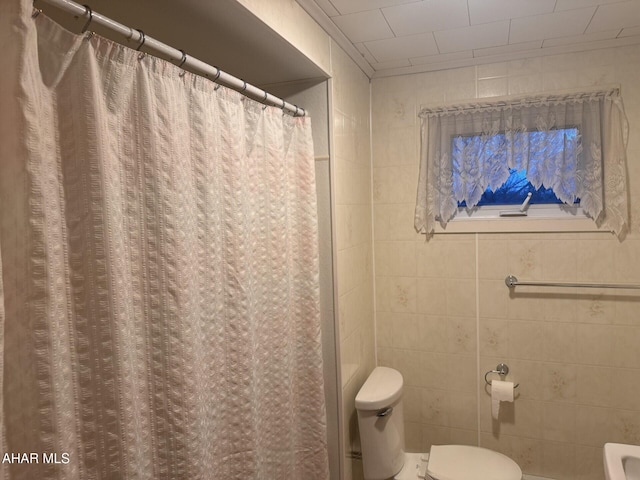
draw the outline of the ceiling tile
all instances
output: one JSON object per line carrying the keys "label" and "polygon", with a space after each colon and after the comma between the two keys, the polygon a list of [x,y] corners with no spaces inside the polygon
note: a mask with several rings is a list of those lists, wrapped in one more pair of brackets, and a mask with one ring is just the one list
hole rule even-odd
{"label": "ceiling tile", "polygon": [[412,65],[418,65],[431,64],[451,61],[458,60],[469,59],[473,58],[472,50],[467,50],[469,51],[464,51],[445,54],[423,56],[419,57],[413,57],[409,59]]}
{"label": "ceiling tile", "polygon": [[636,27],[624,28],[620,34],[619,33],[619,37],[626,37],[631,36],[640,35],[640,26]]}
{"label": "ceiling tile", "polygon": [[640,42],[640,0],[295,0],[312,15],[367,73],[377,77],[484,63],[497,59],[506,60],[635,44]]}
{"label": "ceiling tile", "polygon": [[419,2],[382,9],[384,15],[396,36],[401,36],[465,26],[469,26],[469,20],[466,0],[424,0]]}
{"label": "ceiling tile", "polygon": [[353,43],[390,38],[394,36],[383,16],[380,10],[373,10],[371,11],[356,13],[334,17],[332,19],[335,23],[349,39]]}
{"label": "ceiling tile", "polygon": [[615,30],[611,30],[591,33],[582,35],[562,37],[544,40],[543,47],[549,47],[563,45],[575,44],[594,41],[604,40],[616,38],[621,31],[617,29]]}
{"label": "ceiling tile", "polygon": [[511,19],[511,26],[509,38],[509,43],[521,43],[529,41],[558,37],[580,35],[584,32],[592,17],[596,7],[589,7],[579,9],[548,14]]}
{"label": "ceiling tile", "polygon": [[603,5],[599,6],[587,30],[587,33],[604,30],[609,30],[622,27],[629,27],[640,26],[640,1],[635,0],[625,2]]}
{"label": "ceiling tile", "polygon": [[327,16],[331,17],[339,15],[340,13],[333,5],[330,0],[315,0],[315,1],[318,5],[327,15]]}
{"label": "ceiling tile", "polygon": [[336,9],[342,14],[346,14],[378,9],[385,7],[410,3],[413,3],[417,0],[331,0],[331,2]]}
{"label": "ceiling tile", "polygon": [[557,0],[538,0],[534,1],[528,0],[468,0],[471,25],[486,23],[526,16],[549,13],[553,12]]}
{"label": "ceiling tile", "polygon": [[558,0],[555,8],[555,12],[574,9],[586,7],[591,6],[595,6],[603,4],[619,2],[623,0]]}
{"label": "ceiling tile", "polygon": [[448,30],[440,31],[434,33],[440,53],[446,53],[503,45],[508,43],[509,29],[509,21],[502,21]]}
{"label": "ceiling tile", "polygon": [[473,50],[474,57],[479,57],[491,55],[497,55],[510,53],[523,51],[527,51],[539,49],[542,47],[542,41],[533,41],[531,42],[526,42],[522,43],[505,45],[494,47],[475,49]]}
{"label": "ceiling tile", "polygon": [[424,34],[414,35],[374,41],[364,42],[367,48],[378,62],[384,62],[412,57],[416,57],[437,54],[438,50],[433,37],[433,33],[426,33]]}

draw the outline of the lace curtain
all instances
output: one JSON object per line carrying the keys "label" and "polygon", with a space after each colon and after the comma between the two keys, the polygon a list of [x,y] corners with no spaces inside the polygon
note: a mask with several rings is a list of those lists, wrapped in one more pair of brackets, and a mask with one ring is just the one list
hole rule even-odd
{"label": "lace curtain", "polygon": [[[0,37],[5,48],[4,72],[0,79],[0,268],[0,379],[2,383],[0,444],[3,453],[36,452],[39,461],[0,463],[0,479],[84,480],[99,479],[173,480],[250,479],[328,479],[320,326],[315,178],[310,119],[283,115],[280,109],[263,106],[190,73],[182,76],[176,66],[96,36],[89,39],[69,33],[42,14],[33,20],[31,0],[0,2]],[[44,462],[44,454],[55,455],[58,463]]]}
{"label": "lace curtain", "polygon": [[[626,185],[626,150],[628,126],[618,89],[611,91],[572,95],[529,98],[496,104],[466,105],[440,109],[423,109],[420,114],[422,121],[422,147],[415,219],[415,227],[420,233],[432,234],[437,221],[444,227],[458,212],[458,202],[466,202],[467,208],[475,207],[486,188],[497,189],[509,176],[509,169],[526,170],[527,179],[536,187],[551,188],[561,201],[571,205],[579,197],[582,210],[600,226],[622,236],[627,227],[628,219]],[[568,135],[564,129],[577,129],[577,135]]]}

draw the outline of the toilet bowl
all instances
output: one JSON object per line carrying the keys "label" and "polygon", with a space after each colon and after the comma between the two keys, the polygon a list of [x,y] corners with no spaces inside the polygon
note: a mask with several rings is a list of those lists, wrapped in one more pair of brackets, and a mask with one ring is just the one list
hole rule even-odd
{"label": "toilet bowl", "polygon": [[402,397],[403,379],[399,371],[385,367],[376,367],[358,393],[355,400],[362,448],[363,466],[365,480],[386,480],[391,478],[398,480],[522,480],[522,472],[517,463],[500,453],[480,447],[459,445],[434,445],[428,454],[405,453]]}

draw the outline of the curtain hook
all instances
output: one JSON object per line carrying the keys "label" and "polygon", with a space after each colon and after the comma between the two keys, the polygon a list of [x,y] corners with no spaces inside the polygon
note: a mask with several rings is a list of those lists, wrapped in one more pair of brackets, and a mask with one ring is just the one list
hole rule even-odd
{"label": "curtain hook", "polygon": [[34,7],[34,10],[31,17],[33,19],[37,18],[42,12],[42,9],[39,9]]}
{"label": "curtain hook", "polygon": [[[146,40],[146,36],[142,30],[140,29],[136,29],[140,34],[141,38],[141,42],[140,43],[136,49],[136,51],[140,51],[140,50],[144,45]],[[141,52],[138,56],[138,60],[142,60],[146,56],[146,52]]]}
{"label": "curtain hook", "polygon": [[[217,81],[221,75],[221,70],[219,67],[215,66],[214,67],[216,70],[216,74],[214,78],[212,80],[214,83],[217,82]],[[220,87],[221,86],[220,84],[216,84],[214,88],[214,91],[217,91]]]}
{"label": "curtain hook", "polygon": [[[184,50],[180,50],[181,54],[182,52],[182,57],[181,61],[178,66],[180,68],[182,68],[184,64],[187,60],[187,55]],[[183,69],[180,73],[179,71],[179,77],[184,77],[185,73],[186,75],[186,70]]]}
{"label": "curtain hook", "polygon": [[83,27],[81,31],[81,33],[85,34],[93,19],[93,13],[91,7],[86,4],[82,6],[86,7],[85,8],[85,15],[89,14],[88,15],[88,19]]}
{"label": "curtain hook", "polygon": [[136,51],[140,51],[140,50],[143,46],[144,45],[146,40],[146,36],[142,30],[140,29],[135,29],[139,32],[140,36],[140,44],[137,46]]}
{"label": "curtain hook", "polygon": [[221,74],[221,70],[217,67],[215,67],[217,71],[216,75],[212,81],[215,82],[218,80]]}

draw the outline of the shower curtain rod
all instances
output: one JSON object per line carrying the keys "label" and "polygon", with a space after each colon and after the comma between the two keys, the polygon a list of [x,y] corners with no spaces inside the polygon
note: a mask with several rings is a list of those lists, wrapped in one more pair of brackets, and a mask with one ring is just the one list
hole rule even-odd
{"label": "shower curtain rod", "polygon": [[304,109],[288,102],[215,67],[188,55],[184,51],[174,48],[148,36],[141,30],[128,27],[100,14],[95,12],[87,5],[81,5],[70,0],[34,0],[33,5],[39,11],[43,11],[39,5],[47,5],[53,7],[78,19],[84,18],[85,22],[82,32],[97,30],[94,28],[99,26],[100,33],[104,32],[104,36],[118,43],[166,60],[185,70],[208,79],[216,83],[237,91],[250,98],[260,103],[280,108],[285,112],[291,115],[300,117],[306,114]]}

